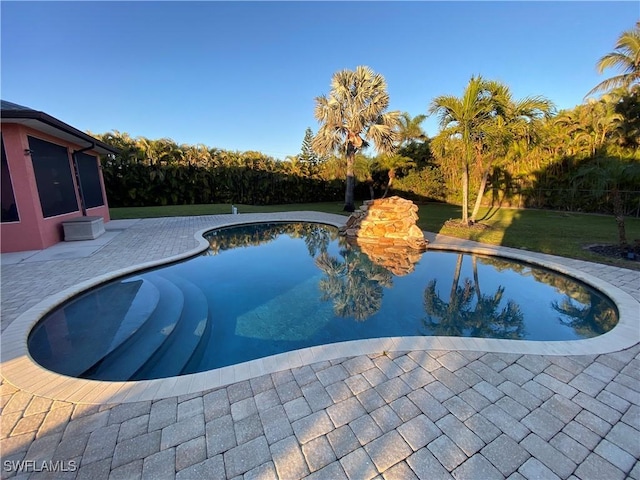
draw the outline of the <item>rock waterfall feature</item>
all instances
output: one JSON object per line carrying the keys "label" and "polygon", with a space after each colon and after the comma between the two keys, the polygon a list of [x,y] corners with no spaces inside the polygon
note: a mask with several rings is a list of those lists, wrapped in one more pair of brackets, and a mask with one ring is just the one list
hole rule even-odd
{"label": "rock waterfall feature", "polygon": [[415,263],[420,259],[421,255],[427,248],[427,242],[420,228],[416,225],[418,208],[412,201],[403,199],[397,196],[387,198],[365,201],[362,206],[351,214],[346,223],[340,230],[341,234],[346,236],[347,240],[358,245],[369,257],[373,262],[386,268],[396,275],[403,275],[413,271]]}

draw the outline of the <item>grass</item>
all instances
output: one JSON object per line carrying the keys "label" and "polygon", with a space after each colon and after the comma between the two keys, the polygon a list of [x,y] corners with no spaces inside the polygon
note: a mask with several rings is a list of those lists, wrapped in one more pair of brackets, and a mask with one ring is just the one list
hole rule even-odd
{"label": "grass", "polygon": [[[209,204],[205,205],[187,205],[165,206],[109,208],[111,219],[125,219],[182,216],[187,216],[229,214],[231,213],[231,204]],[[238,209],[238,213],[267,213],[289,211],[319,211],[328,213],[345,214],[342,210],[344,203],[340,202],[325,202],[321,203],[299,204],[267,205],[269,206],[235,205]]]}
{"label": "grass", "polygon": [[[585,246],[595,244],[617,244],[617,226],[612,216],[539,210],[497,209],[482,208],[478,218],[487,228],[483,229],[469,229],[445,224],[447,220],[460,218],[461,210],[458,205],[434,204],[420,205],[418,225],[424,230],[495,245],[500,245],[636,269],[640,270],[640,263],[600,256],[585,249]],[[111,218],[115,219],[224,214],[231,213],[231,206],[227,204],[116,208],[110,209]],[[237,205],[239,213],[261,213],[291,211],[318,211],[337,214],[346,214],[342,210],[343,203],[333,202],[265,206]],[[627,239],[630,243],[640,238],[640,218],[626,218]]]}
{"label": "grass", "polygon": [[[533,251],[636,269],[640,269],[640,263],[600,256],[584,248],[589,245],[600,244],[618,244],[617,226],[612,216],[541,210],[500,209],[496,210],[480,209],[479,222],[489,227],[483,230],[469,229],[445,224],[448,212],[453,219],[461,218],[461,208],[449,205],[438,206],[426,205],[419,208],[419,226],[424,230],[437,232],[443,234],[490,244],[506,246]],[[640,238],[640,218],[625,218],[627,240],[631,243]]]}

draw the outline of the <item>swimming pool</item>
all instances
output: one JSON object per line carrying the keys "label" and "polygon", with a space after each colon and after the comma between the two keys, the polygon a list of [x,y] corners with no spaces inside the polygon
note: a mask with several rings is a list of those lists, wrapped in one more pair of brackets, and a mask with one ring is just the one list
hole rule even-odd
{"label": "swimming pool", "polygon": [[104,380],[134,380],[166,377],[204,371],[306,347],[361,338],[436,335],[537,340],[568,340],[593,337],[612,329],[618,319],[614,303],[590,287],[555,272],[512,261],[453,252],[430,251],[417,257],[404,275],[394,274],[354,246],[348,246],[333,227],[311,223],[281,223],[238,226],[214,231],[207,235],[211,248],[202,256],[114,281],[75,298],[43,318],[29,334],[28,345],[33,359],[48,369],[70,376]]}

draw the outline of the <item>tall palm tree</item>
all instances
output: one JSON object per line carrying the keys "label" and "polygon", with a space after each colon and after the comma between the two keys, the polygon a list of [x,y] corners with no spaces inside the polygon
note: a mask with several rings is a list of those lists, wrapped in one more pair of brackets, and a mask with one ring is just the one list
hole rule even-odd
{"label": "tall palm tree", "polygon": [[475,222],[482,200],[490,172],[497,158],[505,158],[508,148],[519,140],[523,140],[527,145],[531,143],[534,136],[534,131],[539,124],[535,120],[549,119],[554,110],[554,106],[551,101],[541,96],[526,97],[520,100],[514,100],[508,86],[498,82],[492,82],[487,86],[492,89],[492,95],[495,111],[485,128],[485,138],[489,151],[485,161],[481,158],[482,146],[477,151],[477,162],[481,164],[482,176],[475,204],[469,221]]}
{"label": "tall palm tree", "polygon": [[357,66],[354,72],[346,69],[333,74],[330,95],[317,97],[314,115],[321,125],[313,141],[313,148],[319,155],[327,155],[334,152],[344,154],[347,165],[346,172],[345,211],[355,211],[354,198],[355,177],[354,172],[354,162],[356,153],[369,145],[369,141],[373,142],[379,153],[389,153],[393,150],[396,139],[395,128],[398,122],[399,111],[386,112],[389,104],[386,82],[382,75],[374,73],[368,66]]}
{"label": "tall palm tree", "polygon": [[495,105],[489,85],[481,76],[473,76],[470,80],[461,97],[446,95],[439,96],[433,99],[429,107],[429,114],[437,114],[442,131],[441,135],[448,137],[461,138],[463,146],[463,160],[462,185],[463,189],[462,210],[462,223],[468,225],[469,221],[468,211],[469,197],[469,168],[476,144],[481,141],[489,121],[495,110]]}
{"label": "tall palm tree", "polygon": [[597,92],[610,90],[616,87],[622,87],[629,89],[635,84],[640,83],[640,21],[638,21],[633,29],[623,32],[620,36],[615,46],[615,50],[605,55],[598,61],[597,65],[598,73],[602,74],[604,70],[610,68],[619,68],[623,73],[614,76],[601,82],[585,95],[590,96]]}
{"label": "tall palm tree", "polygon": [[420,125],[428,117],[422,114],[412,117],[407,111],[400,114],[397,132],[397,140],[400,145],[405,145],[415,140],[423,141],[427,139],[427,137],[424,131]]}

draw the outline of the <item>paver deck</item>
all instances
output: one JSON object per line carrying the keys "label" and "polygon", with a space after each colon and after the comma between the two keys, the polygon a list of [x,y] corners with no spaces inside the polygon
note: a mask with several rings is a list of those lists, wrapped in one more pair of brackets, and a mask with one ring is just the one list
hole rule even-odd
{"label": "paver deck", "polygon": [[288,214],[182,217],[107,223],[109,242],[38,252],[2,257],[2,381],[0,385],[2,478],[149,478],[237,478],[460,479],[521,478],[640,479],[640,273],[626,269],[484,245],[428,234],[431,248],[452,248],[514,256],[569,272],[617,290],[623,298],[627,343],[621,351],[616,345],[619,339],[572,350],[571,342],[560,342],[546,353],[497,342],[459,342],[452,338],[424,344],[392,338],[385,348],[370,342],[355,348],[326,352],[321,348],[254,366],[246,371],[219,371],[193,378],[186,386],[176,379],[146,391],[143,385],[115,385],[108,392],[88,386],[61,397],[59,384],[77,385],[59,375],[39,380],[37,368],[31,382],[12,371],[12,354],[12,343],[23,341],[17,325],[42,305],[43,299],[60,298],[77,288],[136,265],[149,264],[203,247],[193,234],[231,222],[298,218],[333,223],[344,221],[344,217],[309,212]]}

